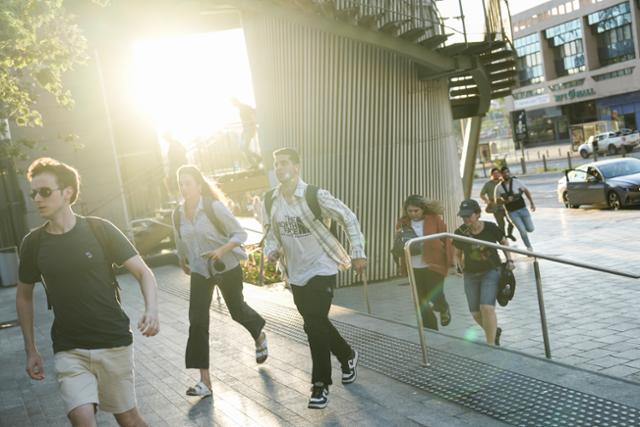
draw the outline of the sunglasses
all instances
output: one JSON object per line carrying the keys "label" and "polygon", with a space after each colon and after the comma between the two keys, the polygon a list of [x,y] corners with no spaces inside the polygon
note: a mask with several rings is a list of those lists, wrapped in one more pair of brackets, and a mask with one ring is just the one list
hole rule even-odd
{"label": "sunglasses", "polygon": [[61,189],[57,188],[52,189],[47,187],[43,187],[41,188],[32,190],[30,193],[30,197],[35,200],[36,196],[39,194],[42,198],[46,198],[50,197],[54,190],[59,190]]}

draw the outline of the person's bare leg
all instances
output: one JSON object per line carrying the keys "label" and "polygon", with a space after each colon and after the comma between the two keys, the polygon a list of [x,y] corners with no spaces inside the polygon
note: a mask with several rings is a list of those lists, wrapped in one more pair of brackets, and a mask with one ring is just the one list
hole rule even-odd
{"label": "person's bare leg", "polygon": [[77,427],[96,427],[97,425],[95,417],[95,404],[89,403],[90,404],[85,404],[75,408],[67,414],[68,417],[71,422],[72,426]]}
{"label": "person's bare leg", "polygon": [[480,304],[480,311],[482,319],[482,325],[485,332],[486,340],[488,345],[494,345],[495,341],[497,325],[497,318],[494,306],[490,305],[484,305]]}
{"label": "person's bare leg", "polygon": [[113,414],[120,427],[148,427],[148,424],[144,421],[136,407],[130,410],[123,413],[117,414]]}
{"label": "person's bare leg", "polygon": [[210,376],[210,372],[209,369],[200,369],[200,381],[206,385],[211,391],[212,387]]}

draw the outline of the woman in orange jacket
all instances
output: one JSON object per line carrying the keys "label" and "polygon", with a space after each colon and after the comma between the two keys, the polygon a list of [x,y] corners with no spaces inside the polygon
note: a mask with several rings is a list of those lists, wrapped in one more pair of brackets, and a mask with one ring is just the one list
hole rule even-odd
{"label": "woman in orange jacket", "polygon": [[[416,281],[422,316],[424,326],[431,329],[438,330],[437,320],[433,310],[439,312],[441,326],[447,326],[451,320],[450,310],[444,294],[444,280],[453,261],[453,249],[450,239],[429,240],[413,246],[411,259]],[[419,237],[448,231],[447,227],[441,216],[442,209],[438,202],[428,200],[420,195],[410,195],[403,204],[403,214],[399,219],[396,226],[396,233],[407,232],[411,233],[411,229]],[[400,261],[400,271],[403,276],[407,274],[405,258],[403,256]]]}

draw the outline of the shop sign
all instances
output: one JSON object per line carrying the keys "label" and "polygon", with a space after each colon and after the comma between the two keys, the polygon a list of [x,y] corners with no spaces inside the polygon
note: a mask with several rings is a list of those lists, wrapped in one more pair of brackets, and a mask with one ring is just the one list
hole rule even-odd
{"label": "shop sign", "polygon": [[550,98],[549,94],[544,94],[531,97],[519,99],[514,99],[514,107],[517,109],[521,109],[550,103]]}
{"label": "shop sign", "polygon": [[588,88],[586,89],[581,89],[579,90],[573,89],[566,93],[558,95],[555,95],[555,102],[561,102],[569,100],[572,100],[576,98],[580,98],[595,95],[595,90],[592,88]]}

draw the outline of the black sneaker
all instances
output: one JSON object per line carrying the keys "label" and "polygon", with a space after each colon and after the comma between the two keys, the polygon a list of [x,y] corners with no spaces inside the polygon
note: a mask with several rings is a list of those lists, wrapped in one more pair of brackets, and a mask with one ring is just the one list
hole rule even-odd
{"label": "black sneaker", "polygon": [[505,237],[508,237],[510,240],[515,241],[517,240],[515,236],[512,235],[514,234],[509,234]]}
{"label": "black sneaker", "polygon": [[500,339],[502,331],[503,330],[499,327],[497,327],[496,332],[494,343],[496,346],[500,346]]}
{"label": "black sneaker", "polygon": [[342,384],[348,384],[352,383],[356,380],[357,374],[356,368],[357,366],[359,354],[356,350],[352,350],[352,354],[350,359],[348,360],[346,364],[342,365]]}
{"label": "black sneaker", "polygon": [[322,383],[317,383],[312,386],[311,391],[312,393],[308,404],[308,408],[315,409],[322,409],[326,407],[328,403],[328,396],[329,392],[328,387]]}

